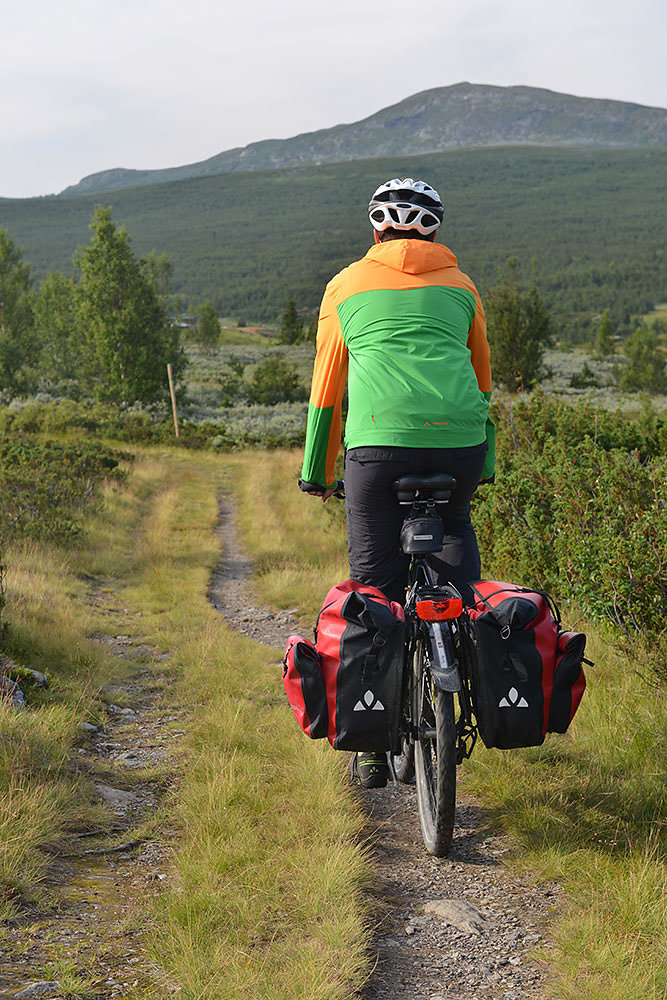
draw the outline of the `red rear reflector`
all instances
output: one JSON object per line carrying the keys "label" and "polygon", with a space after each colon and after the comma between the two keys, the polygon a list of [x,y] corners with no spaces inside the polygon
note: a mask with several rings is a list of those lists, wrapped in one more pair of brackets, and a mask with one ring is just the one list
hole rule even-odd
{"label": "red rear reflector", "polygon": [[428,598],[430,599],[419,600],[416,605],[417,615],[421,620],[429,621],[448,620],[460,617],[463,610],[463,604],[461,598],[446,598],[436,599]]}

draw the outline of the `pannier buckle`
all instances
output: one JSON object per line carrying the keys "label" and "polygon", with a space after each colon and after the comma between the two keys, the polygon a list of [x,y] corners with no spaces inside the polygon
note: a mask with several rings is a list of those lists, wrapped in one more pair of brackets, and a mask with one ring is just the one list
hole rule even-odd
{"label": "pannier buckle", "polygon": [[502,640],[508,640],[511,634],[511,629],[508,623],[501,627],[501,633],[500,633]]}

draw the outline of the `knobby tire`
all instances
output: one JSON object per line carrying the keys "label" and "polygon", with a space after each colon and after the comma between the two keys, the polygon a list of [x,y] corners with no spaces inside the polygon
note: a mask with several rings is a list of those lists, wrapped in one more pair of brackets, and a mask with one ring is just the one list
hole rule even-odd
{"label": "knobby tire", "polygon": [[420,726],[435,730],[435,738],[420,738],[415,742],[414,757],[418,806],[423,838],[427,851],[434,856],[441,857],[446,855],[451,845],[454,827],[456,791],[456,730],[453,694],[443,691],[434,684],[427,666],[425,654],[425,639],[417,637],[413,658],[413,686],[416,715]]}

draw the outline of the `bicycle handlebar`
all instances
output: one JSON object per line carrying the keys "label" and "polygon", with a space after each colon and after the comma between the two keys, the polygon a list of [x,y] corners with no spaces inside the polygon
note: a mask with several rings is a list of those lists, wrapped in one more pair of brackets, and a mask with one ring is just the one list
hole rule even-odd
{"label": "bicycle handlebar", "polygon": [[[327,488],[319,484],[305,481],[302,479],[298,480],[299,489],[303,492],[310,494],[321,495],[325,493]],[[335,485],[335,491],[332,495],[339,499],[345,499],[344,484],[344,480],[336,480]]]}

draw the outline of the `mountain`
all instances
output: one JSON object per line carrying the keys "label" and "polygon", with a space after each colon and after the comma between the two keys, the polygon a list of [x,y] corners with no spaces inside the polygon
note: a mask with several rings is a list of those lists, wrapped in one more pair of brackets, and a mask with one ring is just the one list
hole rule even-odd
{"label": "mountain", "polygon": [[617,101],[583,98],[525,86],[503,87],[461,83],[420,92],[363,120],[303,134],[285,140],[266,140],[231,149],[196,164],[157,170],[110,169],[87,176],[78,183],[65,189],[61,195],[69,197],[139,186],[230,173],[343,162],[371,158],[424,154],[462,148],[522,145],[592,148],[644,148],[667,147],[667,110]]}

